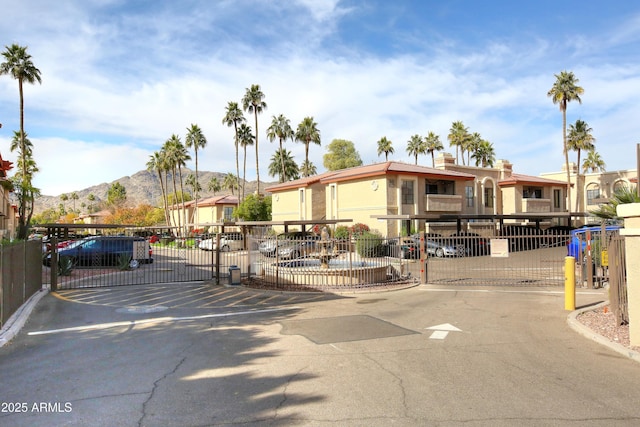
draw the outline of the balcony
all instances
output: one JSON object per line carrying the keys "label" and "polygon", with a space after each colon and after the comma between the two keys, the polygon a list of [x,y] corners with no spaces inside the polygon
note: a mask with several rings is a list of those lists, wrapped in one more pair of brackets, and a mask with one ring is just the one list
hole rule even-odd
{"label": "balcony", "polygon": [[522,198],[522,213],[544,213],[551,212],[551,199],[526,198]]}
{"label": "balcony", "polygon": [[458,213],[462,211],[462,203],[463,199],[462,196],[456,195],[428,194],[424,196],[424,212],[435,212]]}

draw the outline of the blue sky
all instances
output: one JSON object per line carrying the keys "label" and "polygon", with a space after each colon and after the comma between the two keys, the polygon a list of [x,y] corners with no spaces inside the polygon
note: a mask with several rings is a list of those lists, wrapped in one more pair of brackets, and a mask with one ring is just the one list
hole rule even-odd
{"label": "blue sky", "polygon": [[[40,170],[34,182],[46,195],[60,195],[127,176],[145,168],[147,160],[174,132],[183,138],[191,122],[201,126],[209,145],[198,153],[200,170],[235,172],[233,130],[221,124],[228,101],[239,102],[250,85],[259,84],[266,96],[267,109],[259,118],[260,178],[275,181],[266,171],[277,144],[268,142],[265,132],[274,115],[284,114],[295,128],[305,116],[313,116],[321,133],[323,147],[311,146],[310,159],[321,173],[326,146],[335,138],[352,140],[365,164],[384,160],[377,155],[377,142],[383,135],[392,141],[395,152],[390,159],[413,162],[405,149],[410,136],[435,131],[451,154],[446,137],[453,121],[461,120],[469,128],[494,144],[497,158],[510,160],[516,172],[534,175],[562,168],[562,114],[546,95],[560,70],[573,71],[584,90],[581,103],[568,104],[567,124],[583,119],[593,128],[597,149],[610,170],[636,168],[635,147],[640,140],[640,6],[634,2],[558,1],[506,1],[222,0],[216,1],[108,0],[60,1],[36,0],[0,0],[0,45],[25,44],[42,76],[42,84],[25,86],[25,123]],[[15,154],[8,150],[13,131],[19,129],[18,82],[0,75],[0,153],[4,159],[15,161]],[[304,159],[304,146],[288,141],[285,146],[300,164]],[[255,180],[255,153],[249,148],[247,178]],[[419,162],[430,166],[431,159],[424,155]]]}

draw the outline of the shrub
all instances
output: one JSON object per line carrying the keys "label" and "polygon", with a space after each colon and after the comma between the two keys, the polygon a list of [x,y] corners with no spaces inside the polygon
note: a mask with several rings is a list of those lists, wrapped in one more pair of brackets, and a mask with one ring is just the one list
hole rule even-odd
{"label": "shrub", "polygon": [[334,234],[334,238],[338,239],[339,240],[345,240],[349,238],[349,233],[350,235],[349,229],[347,226],[341,225],[336,227]]}
{"label": "shrub", "polygon": [[358,224],[354,224],[351,228],[351,232],[355,235],[360,235],[362,234],[370,231],[370,229],[366,224],[360,223],[356,223]]}
{"label": "shrub", "polygon": [[380,233],[374,232],[365,231],[356,237],[356,250],[359,255],[363,257],[377,257],[383,255],[383,239]]}
{"label": "shrub", "polygon": [[61,256],[59,260],[58,261],[58,274],[61,276],[70,276],[74,268],[73,258],[66,256]]}

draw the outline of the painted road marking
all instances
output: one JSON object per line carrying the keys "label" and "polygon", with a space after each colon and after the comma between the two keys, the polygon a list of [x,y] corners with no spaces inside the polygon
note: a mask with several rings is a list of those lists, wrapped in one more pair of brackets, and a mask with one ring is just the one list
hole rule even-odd
{"label": "painted road marking", "polygon": [[462,332],[460,329],[448,323],[443,324],[426,328],[425,329],[434,331],[429,338],[434,339],[444,340],[450,332]]}

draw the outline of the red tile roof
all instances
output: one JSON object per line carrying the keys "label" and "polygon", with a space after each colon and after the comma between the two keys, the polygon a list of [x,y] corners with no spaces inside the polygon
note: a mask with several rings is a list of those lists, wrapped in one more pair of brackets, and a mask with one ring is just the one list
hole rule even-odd
{"label": "red tile roof", "polygon": [[500,186],[519,185],[527,184],[547,186],[567,186],[567,183],[563,181],[554,180],[533,176],[514,173],[510,177],[499,181],[498,184]]}
{"label": "red tile roof", "polygon": [[270,192],[275,192],[305,187],[319,182],[323,184],[386,175],[393,175],[397,174],[410,175],[433,178],[465,180],[474,180],[475,176],[467,173],[451,171],[445,171],[428,167],[393,161],[378,163],[360,166],[334,171],[326,172],[321,174],[271,186],[264,190]]}

